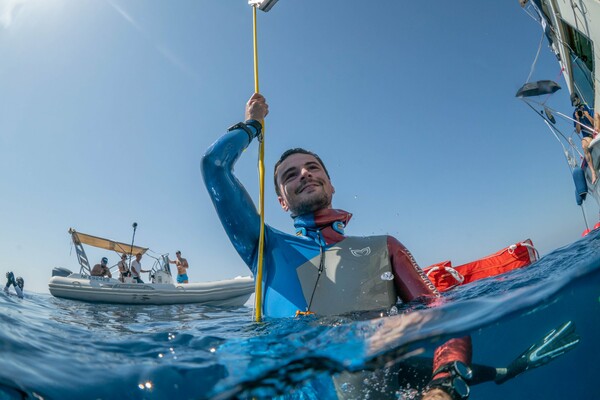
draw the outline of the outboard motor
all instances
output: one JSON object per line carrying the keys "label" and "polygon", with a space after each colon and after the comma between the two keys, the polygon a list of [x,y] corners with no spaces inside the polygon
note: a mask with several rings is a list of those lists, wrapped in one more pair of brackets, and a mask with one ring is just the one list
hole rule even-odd
{"label": "outboard motor", "polygon": [[54,267],[52,271],[52,276],[67,277],[72,274],[72,270],[71,272],[69,269],[61,267]]}

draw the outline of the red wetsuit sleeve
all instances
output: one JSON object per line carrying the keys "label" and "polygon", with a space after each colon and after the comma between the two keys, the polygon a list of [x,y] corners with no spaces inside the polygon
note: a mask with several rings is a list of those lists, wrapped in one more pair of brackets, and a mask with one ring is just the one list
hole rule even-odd
{"label": "red wetsuit sleeve", "polygon": [[398,296],[405,302],[409,302],[421,297],[440,297],[439,293],[423,271],[418,265],[412,255],[405,246],[392,236],[388,236],[387,241],[388,250],[394,276],[394,281]]}
{"label": "red wetsuit sleeve", "polygon": [[[421,297],[439,297],[440,295],[436,288],[429,280],[406,247],[393,237],[388,236],[387,245],[394,276],[394,281],[398,296],[405,302],[409,302]],[[455,361],[460,361],[470,366],[472,355],[472,345],[470,336],[467,336],[462,338],[452,339],[437,348],[434,354],[433,372],[442,365]]]}
{"label": "red wetsuit sleeve", "polygon": [[[461,338],[451,339],[436,349],[434,353],[433,367],[433,371],[436,371],[439,367],[454,361],[460,361],[467,365],[471,365],[472,353],[472,343],[470,335]],[[440,374],[436,377],[432,377],[432,379],[441,377],[445,374]]]}

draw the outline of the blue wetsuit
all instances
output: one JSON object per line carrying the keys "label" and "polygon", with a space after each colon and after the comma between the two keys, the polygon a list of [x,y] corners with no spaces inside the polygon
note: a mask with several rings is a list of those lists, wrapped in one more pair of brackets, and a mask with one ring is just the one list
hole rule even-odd
{"label": "blue wetsuit", "polygon": [[[298,216],[293,221],[300,235],[287,234],[265,225],[264,278],[264,315],[274,317],[292,317],[299,311],[306,311],[309,305],[311,294],[304,292],[298,270],[309,261],[319,257],[321,252],[346,239],[341,228],[349,221],[351,214],[341,210],[321,210],[314,214]],[[260,218],[250,196],[233,174],[234,163],[249,144],[249,135],[240,128],[227,133],[214,143],[208,150],[202,161],[202,172],[206,186],[223,225],[235,248],[252,272],[256,276]],[[393,237],[388,236],[381,239],[387,244],[386,253],[394,278],[395,292],[390,295],[394,300],[389,304],[381,304],[381,309],[395,304],[396,296],[407,302],[424,296],[434,297],[438,295],[435,288],[424,275],[406,248]],[[354,308],[358,311],[365,308]]]}

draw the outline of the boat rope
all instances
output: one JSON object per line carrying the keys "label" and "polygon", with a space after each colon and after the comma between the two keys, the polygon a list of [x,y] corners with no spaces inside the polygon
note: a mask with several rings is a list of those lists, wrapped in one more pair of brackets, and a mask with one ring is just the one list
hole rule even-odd
{"label": "boat rope", "polygon": [[[528,3],[529,6],[527,7],[523,7],[524,12],[528,15],[535,21],[541,25],[541,18],[538,13],[537,7],[534,5],[532,6],[531,2]],[[533,15],[533,13],[529,10],[533,7],[535,9],[535,14],[537,15]]]}
{"label": "boat rope", "polygon": [[589,231],[589,226],[587,218],[584,207],[583,206],[583,202],[580,207],[582,212],[583,217],[586,229]]}
{"label": "boat rope", "polygon": [[528,243],[524,242],[519,242],[521,243],[510,245],[507,249],[509,254],[513,255],[515,251],[518,247],[519,246],[525,247],[533,251],[535,259],[533,260],[535,261],[539,259],[539,253],[537,249],[532,245]]}
{"label": "boat rope", "polygon": [[[258,248],[258,254],[257,269],[255,279],[255,289],[254,318],[256,322],[262,321],[262,305],[263,295],[262,291],[263,275],[264,251],[265,224],[264,219],[264,171],[264,163],[265,127],[264,120],[261,120],[262,130],[262,134],[259,140],[258,165],[259,181],[259,202],[260,228]],[[257,24],[257,4],[252,4],[253,23],[254,77],[255,93],[259,93],[258,55]]]}
{"label": "boat rope", "polygon": [[542,33],[540,39],[537,51],[533,62],[530,69],[530,72],[525,82],[525,83],[529,82],[530,79],[533,74],[541,51],[542,45],[545,36],[545,32],[542,28]]}
{"label": "boat rope", "polygon": [[[567,120],[580,125],[582,129],[587,128],[584,124],[565,114],[557,110],[552,108],[545,105],[545,102],[543,103],[538,102],[534,100],[529,99],[525,102],[529,102],[545,107],[551,111],[551,112],[556,114]],[[576,135],[580,136],[580,133]]]}
{"label": "boat rope", "polygon": [[462,284],[463,283],[465,279],[463,275],[458,272],[457,270],[452,267],[448,266],[443,267],[435,266],[427,271],[426,275],[427,275],[428,278],[433,272],[439,271],[437,270],[442,270],[449,273],[458,283],[458,284]]}
{"label": "boat rope", "polygon": [[[549,121],[547,117],[537,111],[531,104],[532,103],[542,106],[546,108],[552,112],[567,120],[585,126],[580,123],[572,118],[552,108],[547,106],[543,103],[538,102],[534,100],[528,99],[522,99],[533,111],[545,121],[553,133],[556,132],[576,150],[580,156],[583,157],[583,154],[579,152],[573,144],[570,137],[569,138],[564,134]],[[576,130],[572,131],[575,132],[577,137],[580,138],[580,134],[576,133]],[[562,143],[557,136],[557,140]]]}
{"label": "boat rope", "polygon": [[[546,28],[549,28],[552,33],[552,41],[558,42],[563,46],[568,49],[570,54],[577,55],[577,53],[570,45],[570,44],[563,40],[561,35],[558,34],[556,29],[553,25],[548,23],[543,15],[542,11],[538,9],[537,4],[536,6],[533,2],[529,2],[529,7],[524,9],[527,14],[532,18],[541,26],[544,33]],[[530,8],[534,8],[537,17],[533,15],[529,10]],[[564,73],[564,68],[562,68],[560,73]],[[553,48],[553,53],[555,52]],[[554,12],[554,9],[551,10]]]}

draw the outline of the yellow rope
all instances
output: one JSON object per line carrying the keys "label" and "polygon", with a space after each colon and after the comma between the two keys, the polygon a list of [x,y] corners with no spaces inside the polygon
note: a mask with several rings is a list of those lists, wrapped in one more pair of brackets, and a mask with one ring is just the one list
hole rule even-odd
{"label": "yellow rope", "polygon": [[[259,158],[258,162],[259,178],[259,203],[260,225],[257,271],[255,279],[255,321],[259,323],[262,319],[262,292],[263,270],[264,246],[265,225],[264,220],[264,155],[265,127],[264,120],[261,120],[262,127],[262,139],[259,143]],[[259,93],[258,57],[257,30],[257,16],[256,5],[253,8],[253,33],[254,55],[254,70],[255,92]]]}

